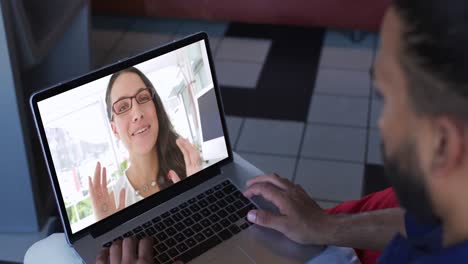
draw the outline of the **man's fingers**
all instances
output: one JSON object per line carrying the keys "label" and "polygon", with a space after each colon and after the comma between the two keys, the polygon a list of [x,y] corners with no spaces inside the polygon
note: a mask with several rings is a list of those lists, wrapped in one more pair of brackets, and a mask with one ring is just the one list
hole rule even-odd
{"label": "man's fingers", "polygon": [[148,263],[152,262],[153,256],[153,248],[152,250],[153,241],[151,237],[145,237],[145,238],[139,241],[138,250],[138,259],[143,259],[147,261],[148,261]]}
{"label": "man's fingers", "polygon": [[280,189],[274,185],[268,182],[264,183],[255,183],[245,190],[243,194],[248,198],[259,195],[271,202],[283,213],[286,207],[285,192]]}
{"label": "man's fingers", "polygon": [[138,242],[137,242],[136,238],[130,237],[123,239],[122,246],[122,262],[125,263],[135,263],[137,258],[137,246]]}
{"label": "man's fingers", "polygon": [[109,252],[110,263],[121,263],[122,261],[122,241],[118,240],[114,242],[113,242]]}
{"label": "man's fingers", "polygon": [[249,221],[258,225],[273,229],[283,233],[285,229],[285,225],[287,224],[287,221],[285,221],[285,216],[280,215],[269,212],[264,210],[259,209],[257,210],[252,210],[248,212],[247,217]]}
{"label": "man's fingers", "polygon": [[247,187],[251,186],[254,184],[259,183],[263,183],[267,182],[270,183],[283,190],[287,190],[291,185],[290,181],[286,179],[281,177],[275,173],[271,174],[258,176],[252,179],[247,182]]}
{"label": "man's fingers", "polygon": [[109,250],[110,249],[106,248],[102,250],[101,250],[99,254],[96,259],[96,264],[106,264],[108,263],[109,255]]}
{"label": "man's fingers", "polygon": [[174,170],[170,170],[168,173],[168,178],[174,183],[176,183],[180,181],[180,178]]}

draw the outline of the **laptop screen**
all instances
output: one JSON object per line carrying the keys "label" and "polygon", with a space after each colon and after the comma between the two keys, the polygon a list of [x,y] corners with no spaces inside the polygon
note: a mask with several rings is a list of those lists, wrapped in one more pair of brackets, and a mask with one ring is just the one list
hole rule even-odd
{"label": "laptop screen", "polygon": [[53,163],[48,165],[55,171],[72,233],[75,233],[178,182],[228,157],[228,148],[224,134],[206,47],[203,39],[197,42],[85,84],[38,102],[38,108],[44,129]]}

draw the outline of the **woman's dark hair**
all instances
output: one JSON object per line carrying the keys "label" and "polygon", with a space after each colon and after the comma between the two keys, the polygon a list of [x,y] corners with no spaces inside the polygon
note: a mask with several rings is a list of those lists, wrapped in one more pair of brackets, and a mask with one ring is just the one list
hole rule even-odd
{"label": "woman's dark hair", "polygon": [[168,173],[170,170],[174,170],[180,178],[181,180],[187,178],[185,163],[183,155],[176,143],[176,141],[179,136],[174,130],[160,98],[153,85],[149,79],[139,70],[133,67],[131,67],[115,73],[111,76],[107,87],[105,101],[106,99],[107,113],[110,121],[112,118],[112,113],[111,90],[116,79],[121,75],[125,73],[132,73],[138,75],[148,89],[151,89],[154,95],[153,102],[157,112],[159,131],[156,146],[159,162],[159,172],[157,176],[157,181],[161,189],[165,188],[172,185],[172,181],[167,178]]}
{"label": "woman's dark hair", "polygon": [[393,6],[402,22],[401,48],[399,59],[408,81],[408,94],[414,108],[417,113],[433,115],[448,115],[468,124],[468,1],[464,0],[393,0]]}

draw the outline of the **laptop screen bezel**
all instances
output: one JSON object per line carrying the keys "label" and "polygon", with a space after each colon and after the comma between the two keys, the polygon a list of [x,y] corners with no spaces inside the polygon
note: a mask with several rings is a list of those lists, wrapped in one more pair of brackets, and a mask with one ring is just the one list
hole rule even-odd
{"label": "laptop screen bezel", "polygon": [[[214,67],[213,60],[206,32],[200,32],[168,44],[123,60],[108,66],[99,69],[79,77],[33,94],[30,99],[30,104],[34,119],[41,143],[43,153],[45,156],[49,174],[54,190],[56,200],[58,204],[62,222],[69,242],[72,243],[89,234],[96,237],[116,227],[154,207],[165,202],[190,189],[218,175],[221,167],[233,161],[233,156],[226,124],[224,113],[224,109]],[[220,117],[227,149],[228,157],[182,181],[124,209],[112,215],[74,233],[72,232],[61,190],[48,144],[44,128],[38,107],[39,102],[54,96],[73,89],[90,82],[110,75],[114,73],[171,52],[203,40],[204,41],[209,63],[212,78],[220,113]]]}

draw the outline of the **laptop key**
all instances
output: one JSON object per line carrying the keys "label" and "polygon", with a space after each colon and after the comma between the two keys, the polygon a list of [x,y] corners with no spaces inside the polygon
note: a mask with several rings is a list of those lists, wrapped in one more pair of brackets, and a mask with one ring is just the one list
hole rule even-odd
{"label": "laptop key", "polygon": [[172,247],[176,245],[177,243],[173,238],[169,238],[164,242],[166,243],[168,247]]}
{"label": "laptop key", "polygon": [[157,252],[161,254],[161,253],[165,252],[168,248],[164,243],[159,243],[161,244],[157,244],[154,248],[158,251]]}
{"label": "laptop key", "polygon": [[212,229],[208,228],[204,230],[203,229],[203,234],[207,237],[209,237],[213,235],[214,233]]}
{"label": "laptop key", "polygon": [[142,228],[147,228],[151,226],[152,226],[152,222],[150,221],[147,222],[142,225],[144,227]]}
{"label": "laptop key", "polygon": [[172,216],[172,217],[174,221],[178,222],[182,220],[183,219],[183,215],[182,217],[181,213],[177,213]]}
{"label": "laptop key", "polygon": [[206,200],[211,204],[216,202],[217,200],[217,198],[215,196],[211,195],[207,197]]}
{"label": "laptop key", "polygon": [[235,214],[231,214],[228,218],[230,221],[234,223],[235,222],[240,218]]}
{"label": "laptop key", "polygon": [[165,229],[165,225],[161,222],[159,222],[155,224],[154,227],[158,232],[163,231]]}
{"label": "laptop key", "polygon": [[172,248],[166,253],[170,254],[168,255],[173,258],[177,256],[178,254],[179,256],[179,252],[176,250],[178,249]]}
{"label": "laptop key", "polygon": [[241,229],[245,229],[249,227],[250,225],[247,223],[243,223],[240,227]]}
{"label": "laptop key", "polygon": [[168,236],[172,236],[176,234],[178,232],[172,227],[170,227],[166,229],[166,232]]}
{"label": "laptop key", "polygon": [[225,201],[230,204],[234,202],[235,200],[235,198],[231,196],[228,196],[223,199],[227,200]]}
{"label": "laptop key", "polygon": [[160,216],[163,218],[164,219],[170,216],[170,212],[168,211],[164,213]]}
{"label": "laptop key", "polygon": [[198,212],[201,208],[196,204],[194,204],[189,207],[191,211],[195,213],[196,212]]}
{"label": "laptop key", "polygon": [[169,256],[165,253],[162,254],[157,257],[157,259],[162,263],[164,263],[170,260]]}
{"label": "laptop key", "polygon": [[247,206],[237,211],[237,215],[241,218],[245,217],[250,210],[257,209],[253,204],[248,206]]}
{"label": "laptop key", "polygon": [[229,214],[223,209],[222,209],[217,212],[217,213],[219,217],[223,218],[227,216]]}
{"label": "laptop key", "polygon": [[199,224],[197,223],[193,225],[192,228],[195,232],[199,232],[204,228]]}
{"label": "laptop key", "polygon": [[212,225],[212,229],[216,232],[222,231],[221,230],[222,228],[220,224],[218,223],[214,223],[216,224]]}
{"label": "laptop key", "polygon": [[163,241],[167,239],[168,237],[164,231],[157,233],[156,236],[159,240],[159,241]]}
{"label": "laptop key", "polygon": [[199,200],[198,205],[202,208],[207,207],[208,206],[208,202],[204,199],[200,201]]}
{"label": "laptop key", "polygon": [[209,216],[211,213],[208,209],[204,208],[206,209],[201,210],[200,213],[205,217]]}
{"label": "laptop key", "polygon": [[173,260],[178,260],[184,262],[182,263],[187,263],[197,257],[214,247],[221,243],[223,241],[218,238],[219,237],[213,236],[212,237],[204,241],[193,247],[176,258]]}
{"label": "laptop key", "polygon": [[186,243],[188,247],[192,247],[196,245],[197,243],[195,239],[191,238],[188,239],[184,242]]}
{"label": "laptop key", "polygon": [[178,223],[174,225],[174,227],[175,229],[180,231],[184,229],[185,227],[185,226],[182,222],[178,222]]}
{"label": "laptop key", "polygon": [[221,208],[223,208],[227,206],[228,204],[224,199],[222,200],[220,200],[215,203]]}
{"label": "laptop key", "polygon": [[227,186],[222,190],[225,194],[229,194],[235,191],[236,191],[236,187],[233,185],[229,185]]}
{"label": "laptop key", "polygon": [[197,201],[196,198],[192,198],[188,200],[188,203],[191,204],[195,203]]}
{"label": "laptop key", "polygon": [[135,228],[134,227],[133,231],[135,234],[140,232],[144,229],[140,226],[139,226]]}
{"label": "laptop key", "polygon": [[156,230],[152,227],[148,227],[150,228],[146,229],[146,232],[148,236],[151,236],[155,234],[156,232]]}
{"label": "laptop key", "polygon": [[158,216],[152,219],[153,224],[154,223],[158,223],[157,222],[161,221],[161,218],[162,217]]}
{"label": "laptop key", "polygon": [[225,210],[230,213],[234,213],[237,209],[236,210],[235,206],[231,205],[229,205],[225,207]]}
{"label": "laptop key", "polygon": [[177,207],[175,207],[173,208],[169,211],[173,214],[177,213],[179,210],[179,208]]}
{"label": "laptop key", "polygon": [[231,184],[229,180],[226,180],[221,183],[223,186],[227,186],[227,185]]}
{"label": "laptop key", "polygon": [[213,204],[209,206],[209,209],[213,212],[215,212],[219,210],[220,208],[215,204]]}
{"label": "laptop key", "polygon": [[177,233],[179,234],[176,234],[174,238],[175,238],[176,241],[180,243],[181,242],[184,240],[185,240],[185,236],[181,233]]}
{"label": "laptop key", "polygon": [[168,227],[171,226],[175,223],[173,219],[169,217],[164,220],[163,219],[163,223]]}
{"label": "laptop key", "polygon": [[209,218],[213,223],[219,221],[220,219],[218,215],[214,214],[213,214],[209,216]]}
{"label": "laptop key", "polygon": [[179,205],[179,208],[183,209],[187,207],[188,206],[187,202],[183,202],[183,203]]}
{"label": "laptop key", "polygon": [[192,229],[190,228],[186,228],[183,232],[183,233],[186,237],[190,237],[194,235],[194,233]]}
{"label": "laptop key", "polygon": [[208,195],[212,194],[214,191],[213,189],[210,189],[206,191],[205,194]]}
{"label": "laptop key", "polygon": [[188,248],[183,242],[182,243],[176,246],[177,250],[180,252],[186,251]]}
{"label": "laptop key", "polygon": [[187,217],[191,215],[192,214],[191,211],[186,208],[184,208],[181,212],[181,214],[185,217]]}
{"label": "laptop key", "polygon": [[196,222],[200,221],[203,217],[198,213],[196,213],[192,215],[193,220]]}
{"label": "laptop key", "polygon": [[204,227],[207,227],[211,225],[211,223],[208,219],[204,219],[201,221],[201,225]]}
{"label": "laptop key", "polygon": [[221,183],[217,185],[213,188],[216,190],[220,190],[223,186]]}
{"label": "laptop key", "polygon": [[123,240],[123,237],[120,236],[118,237],[113,240],[114,242],[119,240]]}
{"label": "laptop key", "polygon": [[244,207],[244,204],[239,200],[237,200],[234,204],[234,206],[238,209],[240,209]]}
{"label": "laptop key", "polygon": [[194,221],[190,218],[186,218],[188,219],[184,219],[183,223],[187,226],[190,226],[194,224]]}
{"label": "laptop key", "polygon": [[220,223],[223,227],[227,227],[232,223],[230,221],[226,219],[222,219]]}
{"label": "laptop key", "polygon": [[107,248],[111,247],[112,243],[112,241],[106,243],[102,246],[106,248]]}
{"label": "laptop key", "polygon": [[196,196],[198,200],[199,199],[200,200],[204,198],[206,196],[204,195],[206,194],[202,193]]}
{"label": "laptop key", "polygon": [[127,232],[122,236],[125,238],[131,237],[133,234],[133,232],[131,231]]}
{"label": "laptop key", "polygon": [[194,238],[199,242],[203,241],[205,238],[206,237],[202,234],[196,234]]}
{"label": "laptop key", "polygon": [[234,225],[230,225],[228,229],[234,234],[236,234],[240,232],[241,230],[238,226]]}
{"label": "laptop key", "polygon": [[232,236],[231,232],[227,229],[224,229],[224,230],[218,233],[218,234],[223,240],[227,240],[232,237]]}

